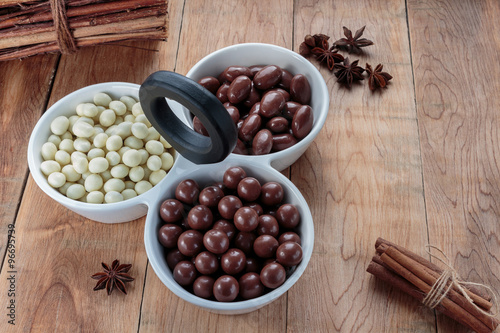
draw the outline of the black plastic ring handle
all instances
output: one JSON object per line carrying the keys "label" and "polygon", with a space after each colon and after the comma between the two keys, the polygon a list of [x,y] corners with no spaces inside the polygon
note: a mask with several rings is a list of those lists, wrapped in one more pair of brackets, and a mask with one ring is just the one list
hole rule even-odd
{"label": "black plastic ring handle", "polygon": [[[193,80],[179,74],[168,71],[159,71],[150,75],[141,86],[139,92],[140,103],[147,118],[157,130],[172,146],[175,150],[187,159],[197,164],[208,164],[222,161],[232,152],[236,145],[237,137],[237,129],[229,114],[223,105],[213,94]],[[194,131],[181,121],[172,111],[165,98],[179,102],[200,120],[208,132],[209,138]]]}

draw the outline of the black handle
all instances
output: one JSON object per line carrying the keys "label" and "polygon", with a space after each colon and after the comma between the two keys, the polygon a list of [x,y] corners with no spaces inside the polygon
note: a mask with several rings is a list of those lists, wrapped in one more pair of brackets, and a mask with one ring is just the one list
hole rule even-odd
{"label": "black handle", "polygon": [[[141,86],[139,91],[140,103],[147,118],[163,137],[184,157],[196,164],[206,164],[220,162],[232,152],[236,145],[237,135],[236,127],[229,114],[223,105],[213,94],[193,80],[179,74],[167,71],[159,71],[150,75]],[[175,100],[184,106],[193,114],[198,117],[208,132],[209,137],[204,136],[191,129],[186,125],[172,112],[165,98]]]}

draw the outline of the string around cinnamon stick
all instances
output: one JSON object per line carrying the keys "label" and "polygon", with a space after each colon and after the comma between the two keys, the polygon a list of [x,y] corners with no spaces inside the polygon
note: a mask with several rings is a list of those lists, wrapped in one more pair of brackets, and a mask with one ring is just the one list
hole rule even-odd
{"label": "string around cinnamon stick", "polygon": [[402,247],[379,238],[376,243],[377,252],[368,267],[367,271],[379,278],[389,283],[427,305],[432,305],[439,311],[475,331],[487,333],[496,329],[500,322],[492,314],[487,312],[491,307],[490,297],[487,296],[488,300],[469,290],[462,287],[459,283],[458,274],[450,267],[444,270]]}

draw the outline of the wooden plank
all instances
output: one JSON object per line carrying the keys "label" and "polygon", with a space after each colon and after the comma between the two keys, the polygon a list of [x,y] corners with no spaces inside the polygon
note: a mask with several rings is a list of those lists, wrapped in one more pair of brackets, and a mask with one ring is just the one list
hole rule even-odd
{"label": "wooden plank", "polygon": [[[252,1],[221,2],[217,1],[188,1],[185,6],[176,68],[176,72],[184,74],[199,60],[206,55],[220,48],[237,43],[250,42],[260,42],[271,43],[290,48],[292,47],[292,1]],[[284,332],[286,328],[286,312],[287,300],[285,295],[278,300],[256,312],[238,316],[227,316],[210,313],[181,300],[167,289],[155,275],[149,265],[144,296],[141,320],[141,331],[194,332],[198,331],[215,332],[221,331],[234,332]]]}
{"label": "wooden plank", "polygon": [[[140,312],[147,260],[143,242],[144,218],[124,224],[108,225],[90,221],[58,205],[41,191],[30,176],[16,222],[16,232],[20,245],[16,250],[17,259],[16,294],[16,326],[8,325],[6,320],[0,321],[0,331],[8,332],[21,330],[74,332],[118,331],[136,332],[139,325]],[[174,2],[170,7],[170,40],[166,42],[129,42],[118,45],[107,45],[85,48],[72,55],[63,56],[58,68],[49,105],[72,91],[91,84],[109,81],[119,81],[140,83],[151,73],[163,66],[170,69],[174,67],[178,33],[182,17],[182,3]],[[136,280],[129,284],[127,296],[116,293],[108,297],[104,291],[92,292],[95,282],[89,276],[101,270],[100,263],[104,261],[109,264],[116,258],[122,262],[134,264],[130,272]],[[0,279],[0,290],[8,291],[7,270],[4,266]],[[6,297],[2,295],[2,304],[6,304]]]}
{"label": "wooden plank", "polygon": [[424,255],[427,238],[418,133],[405,9],[405,1],[329,1],[321,2],[302,0],[295,2],[294,47],[296,51],[306,34],[323,33],[331,36],[331,42],[343,37],[342,26],[348,26],[353,32],[366,24],[364,36],[376,44],[368,47],[365,54],[348,56],[352,61],[359,58],[361,67],[367,62],[374,66],[381,63],[394,78],[386,90],[371,92],[366,81],[347,89],[337,84],[335,76],[323,66],[321,71],[329,87],[331,101],[330,112],[323,130],[305,154],[291,169],[291,179],[303,193],[310,206],[315,223],[315,247],[311,261],[303,276],[288,294],[288,332],[331,332],[434,331],[434,314],[402,293],[379,281],[365,272],[375,250],[374,244],[377,237],[382,236]]}
{"label": "wooden plank", "polygon": [[[499,239],[500,229],[500,167],[497,156],[500,148],[498,111],[500,107],[500,100],[495,98],[500,90],[498,56],[500,52],[499,23],[500,7],[498,1],[439,1],[408,1],[408,12],[419,124],[421,139],[425,194],[430,238],[430,243],[439,247],[446,253],[463,280],[487,284],[495,290],[500,290],[500,243]],[[464,328],[443,316],[438,316],[438,328],[444,332],[467,332]]]}
{"label": "wooden plank", "polygon": [[2,154],[0,161],[0,235],[0,252],[3,257],[7,240],[8,225],[14,223],[16,214],[19,206],[27,175],[28,168],[26,154],[29,138],[32,130],[43,111],[48,98],[51,83],[57,61],[57,55],[37,56],[18,61],[0,62],[0,131],[2,138],[0,142],[0,150]]}

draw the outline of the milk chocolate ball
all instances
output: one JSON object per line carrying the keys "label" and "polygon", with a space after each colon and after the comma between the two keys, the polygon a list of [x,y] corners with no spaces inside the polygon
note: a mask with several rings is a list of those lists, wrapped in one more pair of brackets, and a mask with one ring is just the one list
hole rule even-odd
{"label": "milk chocolate ball", "polygon": [[182,219],[184,211],[184,208],[181,202],[175,199],[167,199],[161,204],[160,211],[160,215],[163,221],[167,222],[168,223],[173,223],[178,221]]}
{"label": "milk chocolate ball", "polygon": [[268,263],[262,270],[260,274],[260,278],[263,285],[269,288],[274,289],[282,285],[286,278],[286,272],[284,268],[281,264],[277,263]]}
{"label": "milk chocolate ball", "polygon": [[264,290],[264,286],[261,282],[259,274],[252,272],[247,273],[240,277],[239,282],[240,291],[239,292],[240,296],[244,299],[250,299],[258,297],[262,295]]}
{"label": "milk chocolate ball", "polygon": [[213,293],[215,297],[218,301],[225,302],[230,302],[234,300],[238,296],[239,290],[239,284],[237,280],[233,276],[227,275],[223,275],[216,280],[213,287]]}

